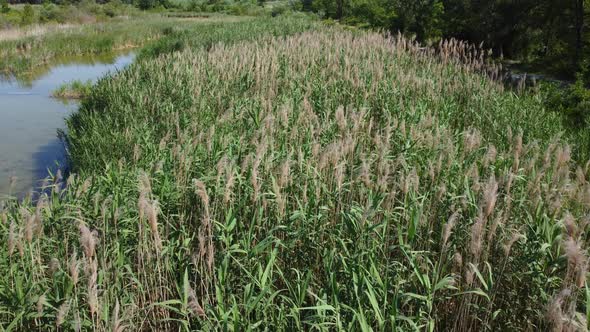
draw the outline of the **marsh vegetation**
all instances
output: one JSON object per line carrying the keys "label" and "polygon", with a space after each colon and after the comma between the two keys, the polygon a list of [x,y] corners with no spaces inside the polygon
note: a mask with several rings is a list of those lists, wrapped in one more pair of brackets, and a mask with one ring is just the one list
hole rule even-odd
{"label": "marsh vegetation", "polygon": [[[103,54],[136,47],[136,62],[95,82],[71,81],[54,92],[55,96],[81,97],[79,109],[67,117],[62,137],[67,149],[69,169],[52,172],[36,193],[22,199],[7,197],[0,205],[0,321],[1,330],[134,331],[251,330],[390,331],[433,330],[466,331],[529,330],[585,331],[590,317],[590,293],[587,284],[590,213],[590,139],[584,130],[573,130],[566,97],[553,100],[564,109],[547,108],[549,94],[540,89],[511,89],[503,86],[501,69],[486,49],[450,38],[427,46],[414,38],[322,22],[307,14],[283,12],[283,4],[219,3],[183,3],[191,12],[144,13],[83,26],[47,26],[43,33],[27,32],[0,41],[0,69],[8,76],[22,77],[64,56]],[[216,13],[234,11],[238,14],[263,12],[262,16],[232,16]],[[160,2],[142,1],[138,5],[154,11]]]}
{"label": "marsh vegetation", "polygon": [[544,99],[534,91],[507,91],[497,79],[499,69],[486,63],[485,51],[453,40],[429,49],[399,35],[324,26],[302,15],[197,25],[189,29],[169,28],[164,37],[142,49],[136,64],[98,81],[68,121],[66,140],[73,173],[56,173],[44,183],[43,193],[34,199],[5,201],[0,214],[0,267],[0,319],[8,330],[258,330],[471,330],[585,330],[590,299],[586,285],[590,190],[590,163],[579,156],[579,132],[568,131],[558,113],[544,109]]}

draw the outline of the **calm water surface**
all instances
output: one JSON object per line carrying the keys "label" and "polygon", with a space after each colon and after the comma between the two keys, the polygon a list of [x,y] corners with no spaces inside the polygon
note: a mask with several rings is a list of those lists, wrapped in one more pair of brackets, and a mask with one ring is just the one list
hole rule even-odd
{"label": "calm water surface", "polygon": [[[65,161],[65,151],[62,143],[57,136],[57,129],[64,129],[64,119],[79,106],[74,102],[67,103],[51,97],[52,92],[64,83],[76,80],[86,81],[91,80],[95,81],[107,73],[121,69],[132,62],[134,58],[134,54],[120,55],[97,59],[93,58],[82,58],[62,60],[59,65],[45,69],[27,82],[0,79],[0,200],[10,194],[15,195],[24,193],[34,188],[38,185],[39,180],[47,176],[48,169],[55,170],[58,165],[64,166]],[[16,178],[16,183],[10,187],[11,178]]]}

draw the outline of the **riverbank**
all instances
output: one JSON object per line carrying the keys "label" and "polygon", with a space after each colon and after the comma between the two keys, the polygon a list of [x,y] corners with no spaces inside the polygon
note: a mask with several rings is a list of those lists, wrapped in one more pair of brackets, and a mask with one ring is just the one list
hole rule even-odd
{"label": "riverbank", "polygon": [[[178,29],[190,29],[196,25],[223,24],[237,21],[234,17],[219,15],[188,22],[180,19],[164,17],[158,14],[146,15],[139,18],[120,19],[102,23],[74,26],[62,29],[51,29],[41,34],[31,35],[16,39],[0,41],[0,74],[7,76],[13,76],[22,79],[34,74],[37,69],[50,65],[64,57],[98,55],[140,47]],[[250,18],[241,18],[238,20],[247,20]]]}

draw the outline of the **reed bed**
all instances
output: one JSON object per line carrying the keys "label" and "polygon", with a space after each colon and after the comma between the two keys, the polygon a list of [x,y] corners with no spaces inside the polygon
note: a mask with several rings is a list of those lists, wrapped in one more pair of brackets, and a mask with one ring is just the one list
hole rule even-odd
{"label": "reed bed", "polygon": [[[544,110],[537,94],[507,92],[494,78],[497,70],[486,67],[483,52],[456,41],[441,43],[436,50],[424,49],[403,37],[323,27],[291,36],[261,36],[255,40],[199,46],[195,41],[182,51],[140,61],[122,72],[99,81],[76,114],[69,119],[67,141],[75,174],[63,179],[60,173],[49,179],[39,200],[6,203],[0,217],[0,267],[0,318],[6,329],[75,330],[340,330],[344,331],[473,330],[586,330],[589,295],[586,285],[590,187],[590,163],[571,158],[577,142],[565,133],[556,114]],[[291,22],[291,31],[311,29],[308,25]],[[287,27],[283,18],[265,24]]]}
{"label": "reed bed", "polygon": [[26,27],[22,28],[18,28],[0,29],[0,41],[14,40],[29,37],[37,37],[48,33],[52,33],[58,31],[67,30],[77,26],[73,24],[66,23],[64,24],[40,24]]}
{"label": "reed bed", "polygon": [[145,15],[140,17],[131,19],[118,19],[104,23],[98,23],[83,25],[71,25],[41,26],[19,30],[0,31],[0,75],[22,78],[38,69],[52,64],[62,58],[76,56],[88,56],[104,54],[141,47],[156,41],[173,29],[190,30],[194,33],[202,32],[201,25],[211,26],[211,29],[218,29],[223,24],[229,24],[250,19],[218,15],[210,18],[188,22],[173,18],[168,18],[157,15]]}

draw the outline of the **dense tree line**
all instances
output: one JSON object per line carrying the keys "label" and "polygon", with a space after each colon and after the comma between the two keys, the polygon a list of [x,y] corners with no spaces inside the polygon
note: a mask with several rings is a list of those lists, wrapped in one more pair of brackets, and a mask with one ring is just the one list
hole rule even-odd
{"label": "dense tree line", "polygon": [[425,42],[434,42],[443,37],[453,37],[479,44],[483,42],[485,47],[493,49],[495,53],[509,58],[526,60],[530,63],[549,65],[554,72],[570,77],[584,66],[584,45],[590,37],[587,30],[590,1],[585,0],[398,0],[301,0],[302,9],[316,12],[326,18],[341,20],[347,23],[387,29],[415,35],[418,40]]}

